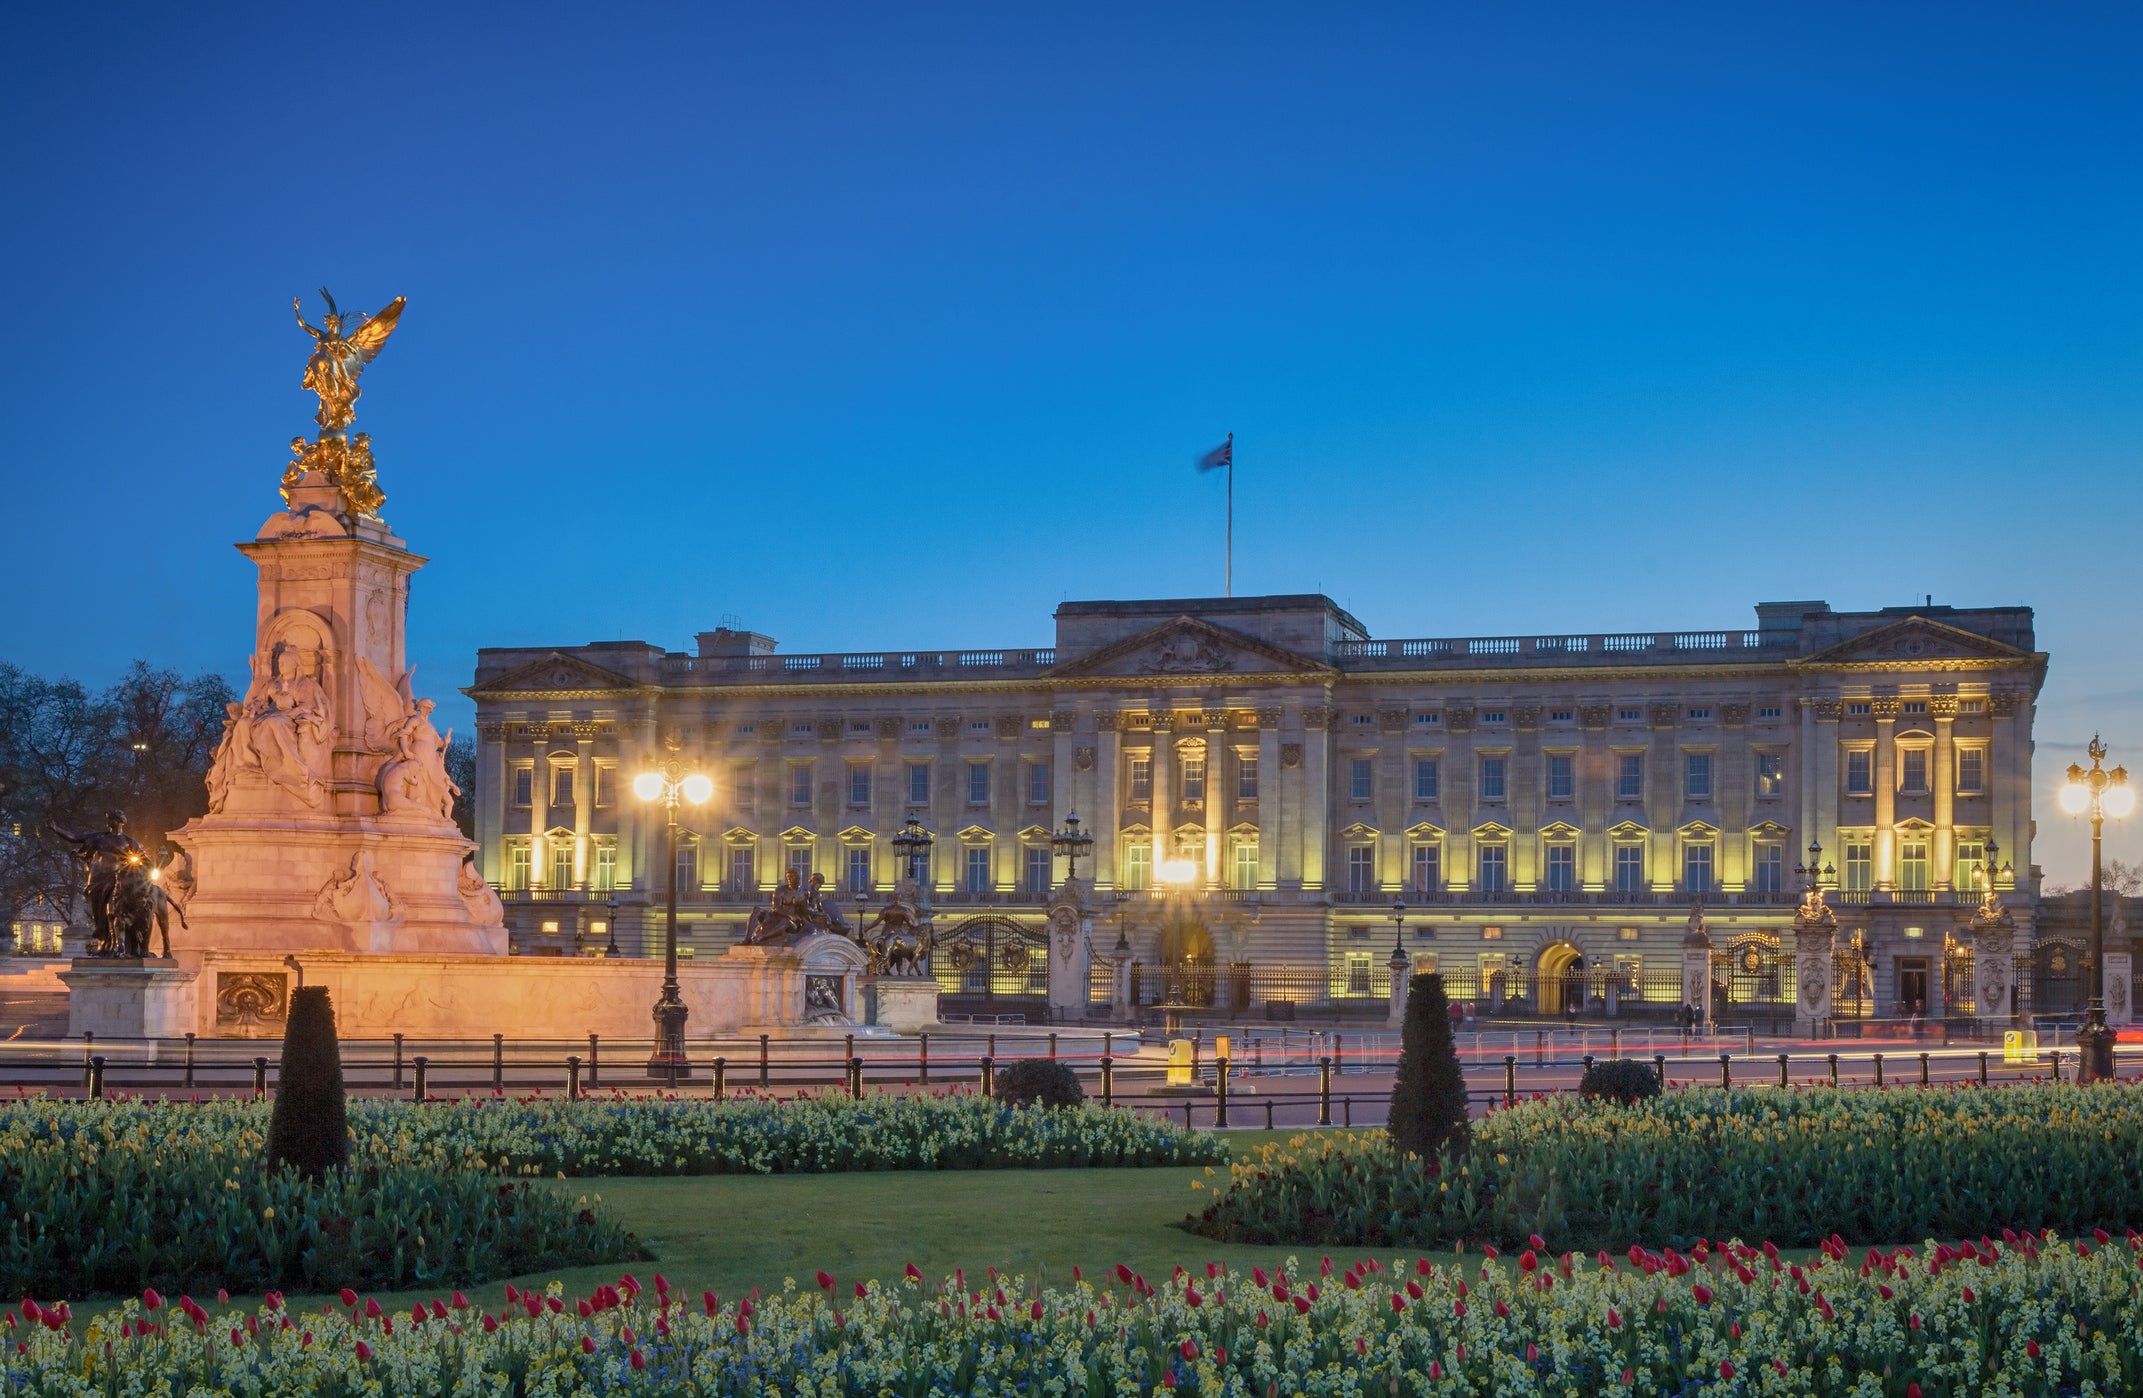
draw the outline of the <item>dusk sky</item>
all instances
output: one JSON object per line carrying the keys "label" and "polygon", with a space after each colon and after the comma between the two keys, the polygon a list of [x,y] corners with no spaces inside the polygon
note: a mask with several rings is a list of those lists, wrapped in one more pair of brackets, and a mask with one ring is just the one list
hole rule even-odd
{"label": "dusk sky", "polygon": [[[2087,841],[2051,793],[2094,729],[2143,768],[2143,684],[2133,526],[2143,502],[2143,9],[2127,6],[515,6],[12,6],[1,9],[0,462],[8,562],[0,660],[103,685],[133,660],[244,676],[254,570],[232,547],[274,510],[289,437],[314,430],[291,296],[410,308],[362,385],[391,524],[421,555],[410,634],[418,685],[466,732],[476,647],[640,638],[678,649],[728,615],[798,651],[1049,644],[1060,600],[1217,594],[1222,583],[1222,483],[1191,458],[1236,433],[1236,591],[1329,593],[1381,638],[1747,627],[1760,599],[2032,605],[2052,668],[2037,715],[2038,859],[2052,882],[2079,880]],[[2109,856],[2143,854],[2142,818],[2109,836]]]}

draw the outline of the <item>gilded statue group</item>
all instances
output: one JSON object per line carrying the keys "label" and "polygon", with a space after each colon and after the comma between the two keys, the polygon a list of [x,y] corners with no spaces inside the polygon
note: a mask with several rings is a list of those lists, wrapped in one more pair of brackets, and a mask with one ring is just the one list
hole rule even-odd
{"label": "gilded statue group", "polygon": [[293,300],[299,326],[315,340],[301,385],[319,398],[315,419],[322,430],[315,442],[292,438],[293,460],[286,469],[283,484],[286,503],[307,472],[316,473],[338,490],[346,513],[375,520],[385,497],[378,484],[368,433],[349,434],[363,368],[375,358],[394,329],[407,301],[399,297],[373,316],[340,313],[330,293],[320,289],[328,308],[318,329],[304,321],[301,301]]}
{"label": "gilded statue group", "polygon": [[903,889],[896,889],[868,924],[852,929],[824,896],[825,876],[814,873],[806,884],[797,870],[791,868],[772,892],[768,905],[754,910],[747,919],[744,942],[753,945],[780,944],[819,932],[854,940],[868,955],[870,975],[924,976],[924,964],[934,945],[933,923]]}
{"label": "gilded statue group", "polygon": [[115,810],[108,813],[105,830],[74,834],[55,824],[50,830],[73,846],[72,854],[85,868],[84,897],[92,916],[92,937],[87,955],[103,958],[147,958],[151,929],[161,934],[161,957],[170,958],[169,921],[174,916],[186,927],[182,899],[191,879],[183,853],[161,868],[153,865],[145,849],[127,833],[124,813]]}

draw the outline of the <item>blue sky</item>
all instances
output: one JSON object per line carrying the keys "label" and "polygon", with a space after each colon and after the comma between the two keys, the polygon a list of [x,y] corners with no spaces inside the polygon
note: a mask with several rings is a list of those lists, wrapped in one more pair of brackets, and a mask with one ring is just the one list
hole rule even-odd
{"label": "blue sky", "polygon": [[795,650],[1046,643],[1061,599],[1212,593],[1221,581],[1220,480],[1191,472],[1191,454],[1237,433],[1237,591],[1329,591],[1383,637],[1739,626],[1762,598],[2033,604],[2053,667],[2038,717],[2042,865],[2073,880],[2082,842],[2046,797],[2091,730],[2143,757],[2143,675],[2129,543],[2143,486],[2143,184],[2143,12],[2132,6],[385,6],[9,7],[1,11],[0,483],[10,525],[0,657],[102,683],[132,658],[243,673],[252,570],[230,547],[272,510],[287,438],[311,427],[289,297],[328,284],[347,307],[411,298],[401,330],[368,375],[358,425],[373,432],[392,525],[433,561],[417,581],[411,652],[456,723],[476,647],[634,636],[676,647],[731,613]]}

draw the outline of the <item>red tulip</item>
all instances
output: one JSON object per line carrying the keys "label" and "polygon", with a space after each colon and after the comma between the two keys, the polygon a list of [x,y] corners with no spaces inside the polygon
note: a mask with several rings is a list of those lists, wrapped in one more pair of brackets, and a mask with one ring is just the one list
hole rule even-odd
{"label": "red tulip", "polygon": [[592,1336],[583,1335],[581,1341],[581,1346],[584,1353],[594,1353],[596,1349],[596,1343]]}
{"label": "red tulip", "polygon": [[1186,1362],[1195,1361],[1199,1353],[1198,1347],[1194,1340],[1185,1338],[1179,1346],[1179,1351],[1182,1357]]}
{"label": "red tulip", "polygon": [[[340,1292],[340,1300],[345,1307],[355,1307],[359,1299],[357,1293],[348,1288],[343,1288]],[[507,1291],[512,1292],[511,1285]]]}
{"label": "red tulip", "polygon": [[1722,1380],[1731,1381],[1735,1373],[1734,1367],[1730,1361],[1722,1360],[1719,1367]]}
{"label": "red tulip", "polygon": [[149,1288],[143,1294],[143,1301],[145,1309],[152,1312],[158,1309],[164,1304],[164,1300],[155,1289]]}
{"label": "red tulip", "polygon": [[630,1352],[630,1365],[635,1370],[644,1370],[646,1362],[641,1350],[635,1349]]}
{"label": "red tulip", "polygon": [[2033,1359],[2037,1359],[2040,1355],[2040,1347],[2036,1340],[2028,1340],[2026,1347],[2027,1356]]}
{"label": "red tulip", "polygon": [[485,1334],[494,1333],[498,1327],[498,1321],[493,1315],[486,1313],[482,1319],[482,1327]]}
{"label": "red tulip", "polygon": [[835,1284],[835,1278],[830,1274],[822,1270],[816,1273],[818,1284],[822,1290],[830,1292]]}
{"label": "red tulip", "polygon": [[1257,1312],[1255,1320],[1257,1327],[1261,1329],[1267,1328],[1270,1322],[1267,1313],[1262,1309]]}
{"label": "red tulip", "polygon": [[1713,1296],[1712,1291],[1706,1286],[1702,1284],[1695,1284],[1692,1289],[1692,1294],[1699,1306],[1708,1305]]}
{"label": "red tulip", "polygon": [[372,1356],[372,1350],[366,1342],[360,1339],[355,1343],[355,1352],[360,1361],[369,1360]]}

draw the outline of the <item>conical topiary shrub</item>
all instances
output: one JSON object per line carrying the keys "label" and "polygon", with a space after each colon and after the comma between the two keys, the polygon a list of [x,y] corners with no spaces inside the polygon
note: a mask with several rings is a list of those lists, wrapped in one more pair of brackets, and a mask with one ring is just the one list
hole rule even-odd
{"label": "conical topiary shrub", "polygon": [[1390,1109],[1389,1134],[1399,1155],[1415,1154],[1432,1161],[1440,1151],[1462,1152],[1470,1139],[1466,1090],[1456,1053],[1449,1017],[1449,1003],[1439,974],[1414,975],[1410,980],[1400,1057]]}
{"label": "conical topiary shrub", "polygon": [[348,1142],[344,1087],[335,1019],[327,990],[323,987],[302,987],[294,992],[285,1031],[278,1085],[268,1134],[267,1160],[270,1171],[289,1165],[311,1179],[348,1163]]}

